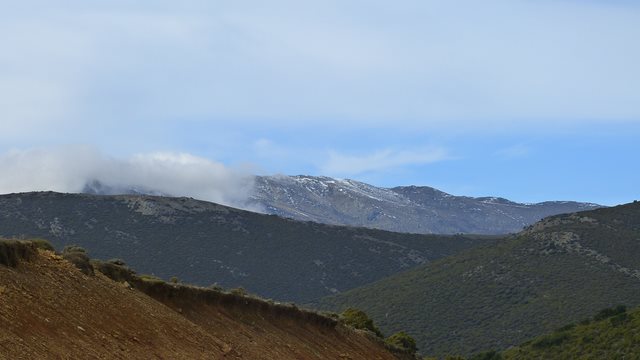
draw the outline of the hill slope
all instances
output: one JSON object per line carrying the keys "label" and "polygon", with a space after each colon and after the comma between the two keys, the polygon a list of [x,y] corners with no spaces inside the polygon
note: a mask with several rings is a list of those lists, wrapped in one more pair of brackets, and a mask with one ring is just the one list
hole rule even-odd
{"label": "hill slope", "polygon": [[598,321],[583,323],[576,325],[569,325],[552,333],[537,338],[502,353],[504,359],[524,360],[535,359],[560,360],[574,358],[589,360],[610,359],[636,359],[640,353],[640,308],[626,313],[621,313]]}
{"label": "hill slope", "polygon": [[373,284],[325,299],[319,303],[325,308],[338,309],[354,306],[364,310],[388,333],[404,329],[416,338],[422,352],[429,354],[472,353],[486,349],[503,349],[571,322],[585,318],[602,308],[621,303],[632,305],[640,305],[640,202],[616,207],[548,218],[516,236],[503,240],[498,245],[476,248],[387,278]]}
{"label": "hill slope", "polygon": [[241,286],[264,297],[290,301],[303,302],[355,287],[491,240],[457,236],[453,237],[401,234],[369,229],[331,226],[308,222],[304,223],[235,209],[194,199],[145,196],[103,196],[53,193],[24,193],[0,196],[0,235],[7,237],[20,236],[49,238],[58,249],[73,243],[91,249],[93,256],[103,259],[122,258],[141,272],[154,274],[166,279],[175,276],[187,282],[205,286],[215,283],[227,288]]}
{"label": "hill slope", "polygon": [[307,220],[328,224],[360,226],[400,232],[450,234],[462,233],[485,234],[502,234],[518,232],[524,227],[551,215],[594,209],[599,206],[594,204],[561,201],[532,204],[515,203],[505,199],[488,197],[478,198],[451,195],[430,187],[419,187],[413,186],[389,188],[381,188],[353,180],[339,180],[327,177],[299,176],[258,176],[255,180],[255,188],[250,203],[253,207],[261,208],[267,213],[300,220]]}
{"label": "hill slope", "polygon": [[232,304],[208,302],[176,287],[170,301],[163,303],[125,285],[113,281],[98,273],[94,276],[84,275],[69,263],[51,252],[30,248],[12,267],[0,262],[0,321],[0,359],[58,359],[62,358],[131,359],[338,359],[395,359],[393,355],[377,342],[362,334],[337,324],[324,324],[269,311],[267,307],[249,307],[240,302]]}

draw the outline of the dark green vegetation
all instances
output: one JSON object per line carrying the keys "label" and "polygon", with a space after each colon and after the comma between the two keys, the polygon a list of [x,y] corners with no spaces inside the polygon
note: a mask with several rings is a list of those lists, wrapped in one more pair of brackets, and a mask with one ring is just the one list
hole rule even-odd
{"label": "dark green vegetation", "polygon": [[261,296],[288,301],[305,302],[372,282],[387,276],[478,245],[496,241],[492,238],[400,234],[371,229],[331,226],[308,222],[300,222],[235,209],[194,199],[144,196],[107,196],[64,194],[46,192],[0,195],[0,237],[41,237],[49,239],[59,249],[72,244],[90,249],[94,257],[102,259],[123,258],[141,272],[168,279],[174,276],[185,282],[206,286],[216,283],[226,288],[242,287]]}
{"label": "dark green vegetation", "polygon": [[[377,337],[380,341],[384,338],[383,334],[367,314],[360,310],[352,308],[348,308],[340,314],[338,318],[341,323],[352,328],[366,331]],[[402,358],[409,358],[414,359],[417,349],[415,340],[409,335],[403,331],[400,331],[384,339],[384,344],[387,349],[399,355],[403,355]]]}
{"label": "dark green vegetation", "polygon": [[602,359],[636,359],[640,353],[640,308],[627,313],[625,307],[606,308],[596,315],[592,321],[583,321],[578,325],[570,325],[559,329],[552,333],[538,337],[519,346],[505,351],[502,355],[503,359],[541,359],[556,360],[573,358],[598,360]]}
{"label": "dark green vegetation", "polygon": [[383,336],[378,328],[368,316],[362,311],[357,309],[347,308],[340,316],[341,320],[347,325],[357,329],[367,330],[375,334],[376,336],[381,337]]}
{"label": "dark green vegetation", "polygon": [[417,350],[416,343],[414,339],[403,331],[391,335],[386,340],[385,338],[385,343],[390,347],[399,349],[409,353],[414,354]]}
{"label": "dark green vegetation", "polygon": [[[496,245],[479,247],[387,278],[373,284],[324,299],[319,303],[323,308],[339,311],[348,307],[357,307],[370,315],[383,332],[388,333],[404,330],[417,340],[419,350],[425,354],[443,356],[447,354],[473,354],[491,349],[502,350],[558,328],[565,324],[583,319],[603,308],[622,303],[634,306],[640,304],[640,202],[628,205],[548,218],[517,235],[503,240]],[[566,340],[561,337],[547,339],[550,344]]]}

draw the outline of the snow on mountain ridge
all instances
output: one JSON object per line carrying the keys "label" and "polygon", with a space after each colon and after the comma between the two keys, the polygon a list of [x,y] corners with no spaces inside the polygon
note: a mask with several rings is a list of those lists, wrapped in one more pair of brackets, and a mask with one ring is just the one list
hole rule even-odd
{"label": "snow on mountain ridge", "polygon": [[[514,233],[546,216],[593,209],[600,205],[567,201],[551,201],[534,204],[524,204],[497,197],[481,197],[455,196],[427,186],[402,186],[391,188],[382,188],[351,179],[336,179],[324,176],[310,176],[304,175],[290,176],[278,175],[274,176],[256,176],[252,193],[242,208],[304,221],[311,221],[328,224],[367,227],[399,232],[452,234],[461,233],[496,234]],[[168,196],[181,194],[161,194],[149,189],[141,189],[134,186],[118,188],[108,187],[96,181],[87,184],[84,192],[96,194],[146,194]]]}
{"label": "snow on mountain ridge", "polygon": [[423,233],[469,233],[494,234],[516,232],[523,227],[550,215],[596,208],[599,205],[570,202],[548,202],[537,204],[523,204],[497,197],[479,197],[455,196],[427,186],[405,186],[390,188],[378,187],[351,179],[336,179],[324,176],[296,175],[298,176],[256,176],[256,187],[250,201],[263,206],[269,213],[301,220],[310,220],[323,223],[369,227],[393,231]]}

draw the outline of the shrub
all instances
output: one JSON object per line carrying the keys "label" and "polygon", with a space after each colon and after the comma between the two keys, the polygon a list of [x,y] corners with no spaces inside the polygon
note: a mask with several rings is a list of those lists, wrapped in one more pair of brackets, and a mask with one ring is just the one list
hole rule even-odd
{"label": "shrub", "polygon": [[393,348],[399,349],[405,352],[408,352],[414,355],[417,350],[416,342],[411,336],[402,331],[392,335],[385,340],[385,344]]}
{"label": "shrub", "polygon": [[36,247],[43,250],[54,251],[55,251],[55,249],[51,243],[48,240],[39,238],[35,238],[35,239],[28,240],[32,243],[35,244]]}
{"label": "shrub", "polygon": [[352,308],[350,308],[341,313],[341,319],[343,323],[347,325],[357,329],[368,330],[374,333],[379,337],[383,337],[381,331],[377,328],[373,322],[373,320],[368,317],[367,314],[360,310]]}
{"label": "shrub", "polygon": [[104,262],[97,260],[93,260],[92,263],[95,269],[96,269],[106,276],[114,281],[118,282],[122,282],[126,281],[132,283],[133,279],[135,276],[135,271],[131,270],[131,269],[124,265],[120,265],[125,263],[121,261],[119,262],[114,262],[111,260]]}
{"label": "shrub", "polygon": [[223,292],[224,290],[225,289],[217,284],[213,284],[209,286],[208,285],[207,289],[212,290],[218,292]]}
{"label": "shrub", "polygon": [[70,252],[66,253],[63,253],[62,257],[66,260],[73,264],[79,270],[86,275],[92,276],[95,275],[94,269],[91,263],[89,258],[86,253],[78,252]]}
{"label": "shrub", "polygon": [[231,289],[230,292],[232,294],[241,297],[245,297],[249,295],[247,291],[242,287],[238,287],[238,288]]}
{"label": "shrub", "polygon": [[125,264],[124,260],[116,258],[114,258],[107,261],[107,263],[108,263],[120,266],[126,266],[126,262]]}
{"label": "shrub", "polygon": [[86,249],[77,245],[66,245],[63,250],[63,254],[68,253],[87,253]]}
{"label": "shrub", "polygon": [[11,267],[16,267],[21,259],[29,259],[35,255],[35,245],[24,242],[15,240],[0,240],[0,264]]}

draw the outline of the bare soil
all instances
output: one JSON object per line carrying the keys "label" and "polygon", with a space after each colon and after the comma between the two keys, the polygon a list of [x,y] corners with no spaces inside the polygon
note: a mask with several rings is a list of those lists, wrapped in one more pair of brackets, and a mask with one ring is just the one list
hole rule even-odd
{"label": "bare soil", "polygon": [[327,326],[254,309],[245,309],[240,305],[227,306],[190,299],[175,298],[158,301],[124,284],[115,282],[98,273],[93,277],[84,275],[69,263],[51,252],[41,250],[36,258],[22,262],[15,268],[0,265],[0,359],[275,359],[396,359],[380,343],[366,334],[340,326]]}

